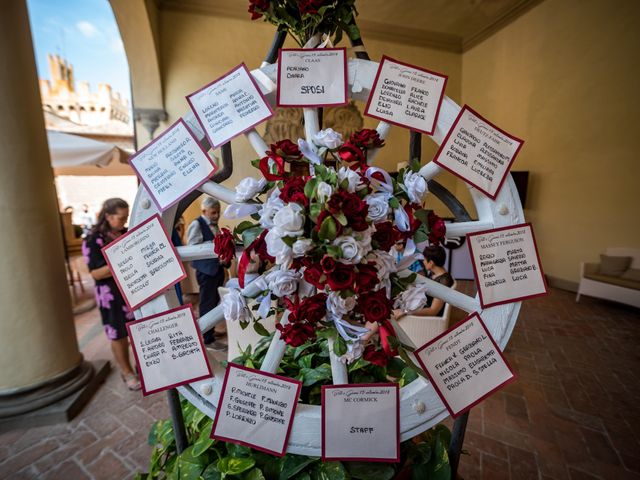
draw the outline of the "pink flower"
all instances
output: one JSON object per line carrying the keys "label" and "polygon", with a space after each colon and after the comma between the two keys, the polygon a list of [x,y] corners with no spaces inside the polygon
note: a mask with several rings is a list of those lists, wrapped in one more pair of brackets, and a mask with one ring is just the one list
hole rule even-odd
{"label": "pink flower", "polygon": [[86,241],[82,241],[81,252],[84,260],[86,264],[88,264],[90,260],[89,256],[90,254],[90,250],[88,246],[87,245]]}
{"label": "pink flower", "polygon": [[111,303],[114,297],[109,286],[107,285],[97,285],[95,291],[95,295],[96,301],[100,309],[101,308],[110,309]]}
{"label": "pink flower", "polygon": [[118,335],[117,331],[114,327],[108,324],[104,325],[105,333],[108,339],[111,340],[116,340]]}

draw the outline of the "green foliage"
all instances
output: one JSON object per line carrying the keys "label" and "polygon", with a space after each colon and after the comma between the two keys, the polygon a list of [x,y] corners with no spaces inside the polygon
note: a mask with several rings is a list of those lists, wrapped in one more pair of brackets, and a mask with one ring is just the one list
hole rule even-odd
{"label": "green foliage", "polygon": [[[305,480],[391,480],[404,470],[411,472],[402,478],[439,480],[450,479],[450,469],[447,449],[451,435],[447,428],[440,425],[411,440],[401,444],[401,462],[397,464],[354,462],[321,462],[319,458],[288,454],[280,458],[240,445],[211,439],[212,420],[183,398],[181,403],[189,447],[178,456],[171,420],[156,421],[149,432],[148,441],[153,447],[148,473],[136,475],[138,480]],[[303,381],[301,402],[319,406],[321,386],[331,384],[328,338],[340,338],[333,329],[327,329],[326,335],[298,347],[288,347],[277,373]],[[417,379],[416,371],[400,358],[393,358],[386,367],[375,366],[361,358],[347,366],[350,383],[380,383],[395,379],[402,387]],[[248,347],[234,362],[257,368],[263,363],[271,337],[264,337],[254,348]],[[344,341],[337,340],[334,344],[336,351],[347,350]]]}

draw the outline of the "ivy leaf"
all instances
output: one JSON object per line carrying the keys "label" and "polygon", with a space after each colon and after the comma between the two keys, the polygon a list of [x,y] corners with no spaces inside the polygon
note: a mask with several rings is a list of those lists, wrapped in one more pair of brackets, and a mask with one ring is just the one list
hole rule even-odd
{"label": "ivy leaf", "polygon": [[386,465],[381,463],[365,462],[345,462],[346,468],[353,480],[391,480],[395,475],[395,469],[390,465]]}
{"label": "ivy leaf", "polygon": [[227,450],[230,456],[236,458],[251,457],[252,453],[250,448],[246,446],[232,443],[226,443]]}
{"label": "ivy leaf", "polygon": [[260,322],[256,321],[253,324],[254,331],[260,335],[264,337],[266,337],[270,336],[270,333]]}
{"label": "ivy leaf", "polygon": [[320,240],[325,240],[332,241],[336,238],[337,234],[337,229],[334,218],[328,215],[323,221],[319,232],[319,236]]}
{"label": "ivy leaf", "polygon": [[243,476],[243,480],[265,480],[265,478],[261,470],[257,468],[254,468],[248,472]]}
{"label": "ivy leaf", "polygon": [[304,387],[313,385],[324,380],[329,380],[331,377],[331,368],[328,363],[324,363],[315,368],[301,368],[301,374],[303,379],[303,383]]}
{"label": "ivy leaf", "polygon": [[201,455],[213,445],[215,439],[211,439],[209,435],[211,430],[205,428],[201,430],[201,431],[197,441],[194,443],[192,452],[195,457],[197,457]]}
{"label": "ivy leaf", "polygon": [[300,455],[294,455],[288,454],[284,456],[283,466],[280,475],[280,479],[288,479],[299,473],[309,465],[319,461],[319,459],[317,458]]}
{"label": "ivy leaf", "polygon": [[347,346],[345,340],[340,336],[338,336],[338,337],[334,339],[333,346],[333,350],[336,356],[341,356],[347,353]]}
{"label": "ivy leaf", "polygon": [[310,472],[310,476],[311,480],[347,480],[348,474],[341,462],[333,461],[335,462],[323,462],[314,464]]}
{"label": "ivy leaf", "polygon": [[220,459],[217,463],[217,467],[219,471],[225,475],[237,475],[243,472],[252,468],[255,464],[255,459],[248,457],[235,458],[228,456]]}

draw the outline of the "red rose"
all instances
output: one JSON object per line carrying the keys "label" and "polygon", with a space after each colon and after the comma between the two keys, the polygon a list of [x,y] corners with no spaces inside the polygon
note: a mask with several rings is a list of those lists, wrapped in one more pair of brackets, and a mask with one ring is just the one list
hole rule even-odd
{"label": "red rose", "polygon": [[391,314],[391,302],[386,295],[385,289],[381,289],[375,292],[366,293],[359,296],[358,307],[359,311],[363,314],[367,322],[382,322],[388,319]]}
{"label": "red rose", "polygon": [[388,251],[392,248],[399,239],[400,236],[398,231],[391,222],[382,222],[375,224],[376,231],[372,234],[372,241],[377,244],[377,248],[381,250]]}
{"label": "red rose", "polygon": [[298,320],[306,320],[312,324],[319,322],[326,315],[326,303],[327,295],[324,293],[318,293],[318,294],[305,298],[300,304],[297,316]]}
{"label": "red rose", "polygon": [[249,0],[248,12],[251,13],[251,20],[255,20],[262,17],[263,13],[267,11],[269,7],[269,0]]}
{"label": "red rose", "polygon": [[379,283],[377,272],[377,269],[374,262],[368,264],[362,264],[358,265],[357,270],[358,268],[356,287],[356,292],[357,294],[368,292],[374,289]]}
{"label": "red rose", "polygon": [[360,232],[366,230],[369,226],[366,216],[368,212],[368,204],[365,211],[355,216],[348,217],[348,225],[355,231]]}
{"label": "red rose", "polygon": [[310,14],[314,14],[314,15],[318,13],[318,9],[324,5],[325,0],[298,0],[298,7],[301,15]]}
{"label": "red rose", "polygon": [[361,199],[356,193],[351,193],[345,192],[346,194],[342,202],[342,210],[347,217],[354,217],[359,216],[366,217],[368,213],[368,204]]}
{"label": "red rose", "polygon": [[352,289],[355,279],[355,274],[353,266],[341,263],[337,263],[336,268],[328,275],[327,282],[331,290],[335,291],[348,289]]}
{"label": "red rose", "polygon": [[440,217],[431,210],[428,215],[428,220],[429,234],[428,236],[430,244],[434,245],[438,245],[444,241],[446,234],[446,225],[442,218]]}
{"label": "red rose", "polygon": [[[286,175],[284,167],[284,158],[275,154],[267,152],[269,154],[261,159],[259,164],[259,168],[266,180],[271,181],[275,181],[282,180]],[[276,167],[277,173],[271,173],[270,160],[274,163]]]}
{"label": "red rose", "polygon": [[325,283],[326,281],[326,277],[321,269],[319,265],[313,265],[306,268],[303,275],[305,280],[320,290],[324,290]]}
{"label": "red rose", "polygon": [[324,273],[330,273],[334,271],[336,267],[337,263],[334,258],[328,255],[325,255],[320,262],[320,265]]}
{"label": "red rose", "polygon": [[285,139],[277,142],[270,146],[270,150],[266,153],[290,158],[298,159],[302,159],[302,154],[300,151],[298,146],[289,139]]}
{"label": "red rose", "polygon": [[372,129],[364,129],[359,131],[352,134],[349,139],[349,142],[361,148],[365,149],[374,148],[378,148],[384,146],[384,141],[380,138],[379,134],[376,130]]}
{"label": "red rose", "polygon": [[389,358],[383,350],[378,350],[372,345],[368,345],[365,349],[363,353],[363,359],[375,365],[379,366],[384,367],[388,364]]}
{"label": "red rose", "polygon": [[222,228],[220,232],[214,237],[214,251],[222,264],[229,264],[235,255],[235,244],[233,236],[230,230],[226,228]]}
{"label": "red rose", "polygon": [[308,206],[308,200],[304,193],[304,189],[306,184],[306,180],[303,177],[295,176],[286,179],[280,194],[280,199],[287,203],[295,202],[304,206]]}
{"label": "red rose", "polygon": [[290,323],[283,326],[282,324],[277,324],[276,327],[280,332],[282,340],[288,345],[295,347],[302,345],[309,340],[315,339],[315,329],[311,324],[300,322]]}
{"label": "red rose", "polygon": [[338,154],[341,160],[349,164],[353,168],[361,165],[365,163],[365,156],[363,151],[357,146],[349,142],[345,142],[338,150]]}

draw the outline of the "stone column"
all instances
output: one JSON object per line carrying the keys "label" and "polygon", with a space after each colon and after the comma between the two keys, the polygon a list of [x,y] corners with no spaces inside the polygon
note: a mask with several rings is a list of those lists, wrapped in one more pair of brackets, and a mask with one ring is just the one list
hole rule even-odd
{"label": "stone column", "polygon": [[[27,402],[37,407],[56,400],[83,386],[91,376],[91,365],[87,368],[78,349],[64,262],[60,219],[39,94],[34,55],[25,0],[0,0],[0,96],[2,107],[0,111],[0,396],[0,417],[22,413]],[[37,392],[44,389],[45,400]],[[28,400],[17,398],[26,393]]]}

